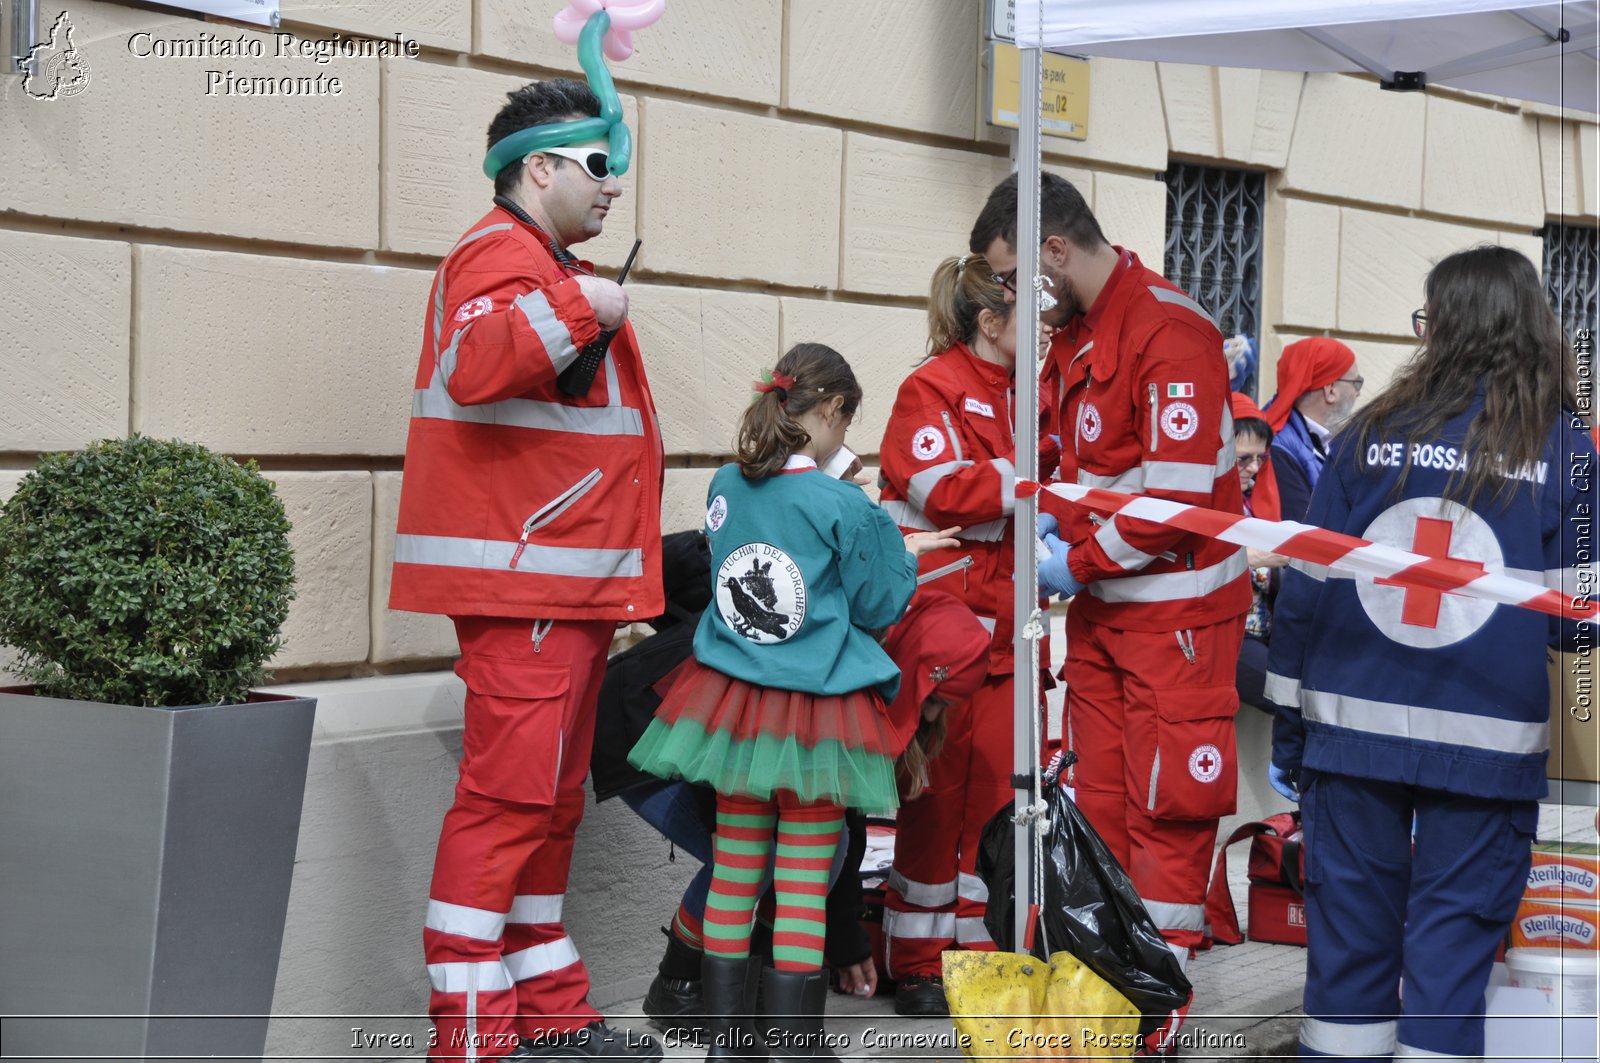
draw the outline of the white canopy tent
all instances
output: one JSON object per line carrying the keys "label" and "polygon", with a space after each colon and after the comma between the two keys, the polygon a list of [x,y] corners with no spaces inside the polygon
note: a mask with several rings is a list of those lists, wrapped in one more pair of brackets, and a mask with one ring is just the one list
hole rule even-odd
{"label": "white canopy tent", "polygon": [[[1591,0],[1536,4],[1491,0],[1015,0],[1016,43],[1022,51],[1021,100],[1039,98],[1042,49],[1094,56],[1266,69],[1373,74],[1385,88],[1411,92],[1442,86],[1600,113],[1600,4]],[[1016,579],[1016,771],[1031,773],[1037,762],[1037,653],[1034,582]],[[1016,156],[1019,161],[1018,278],[1036,277],[1038,264],[1040,137],[1038,108],[1022,106]],[[1014,939],[1020,950],[1027,913],[1022,883],[1031,883],[1032,838],[1023,813],[1033,800],[1020,789],[1015,800],[1018,900],[1014,907]],[[1017,573],[1036,571],[1036,499],[1017,504]],[[1037,438],[1037,377],[1022,372],[1017,379],[1016,438]],[[1018,285],[1018,313],[1025,322],[1037,316],[1039,282]],[[1037,480],[1037,455],[1032,447],[1017,447],[1017,477]]]}

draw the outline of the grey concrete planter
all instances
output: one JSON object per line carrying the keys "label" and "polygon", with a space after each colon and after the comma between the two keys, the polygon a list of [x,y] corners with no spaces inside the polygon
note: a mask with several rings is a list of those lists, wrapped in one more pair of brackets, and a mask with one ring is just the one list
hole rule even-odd
{"label": "grey concrete planter", "polygon": [[17,689],[0,691],[0,1011],[6,1057],[260,1057],[263,1051],[294,864],[315,701],[262,694],[243,705],[152,709],[44,698]]}

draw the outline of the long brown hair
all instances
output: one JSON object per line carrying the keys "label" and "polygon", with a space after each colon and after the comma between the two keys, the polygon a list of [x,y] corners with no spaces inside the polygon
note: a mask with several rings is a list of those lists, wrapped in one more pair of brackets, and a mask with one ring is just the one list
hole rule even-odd
{"label": "long brown hair", "polygon": [[[1492,496],[1505,505],[1514,496],[1517,472],[1538,462],[1544,453],[1552,424],[1562,409],[1576,409],[1576,365],[1532,263],[1524,255],[1502,246],[1482,245],[1447,256],[1435,265],[1424,281],[1426,332],[1422,345],[1373,401],[1353,415],[1348,430],[1356,432],[1362,451],[1386,433],[1399,433],[1409,440],[1426,440],[1470,406],[1481,385],[1485,403],[1466,431],[1465,448],[1474,458],[1465,470],[1452,474],[1444,493],[1469,507],[1493,485]],[[1408,445],[1399,485],[1410,471],[1411,457]]]}
{"label": "long brown hair", "polygon": [[924,704],[937,703],[940,709],[932,719],[922,718],[911,740],[896,761],[896,771],[905,788],[905,799],[909,801],[921,795],[929,783],[929,767],[932,760],[938,757],[946,741],[948,733],[948,713],[953,703],[934,695],[929,695]]}
{"label": "long brown hair", "polygon": [[928,310],[929,331],[928,354],[941,352],[959,343],[971,344],[979,330],[978,317],[987,308],[1005,322],[1015,307],[1005,299],[1005,289],[995,280],[993,271],[986,258],[978,253],[944,259],[936,268],[932,277]]}
{"label": "long brown hair", "polygon": [[849,365],[838,351],[819,343],[800,343],[791,348],[773,369],[774,376],[793,377],[793,387],[772,389],[758,395],[742,416],[735,445],[736,458],[746,479],[762,479],[780,470],[791,454],[810,441],[810,436],[797,419],[811,409],[837,395],[844,398],[840,413],[848,418],[855,414],[863,393]]}

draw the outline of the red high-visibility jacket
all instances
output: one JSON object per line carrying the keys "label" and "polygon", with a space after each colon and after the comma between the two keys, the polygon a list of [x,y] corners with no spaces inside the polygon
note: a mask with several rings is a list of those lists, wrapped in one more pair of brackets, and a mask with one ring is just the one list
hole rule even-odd
{"label": "red high-visibility jacket", "polygon": [[569,619],[645,619],[662,613],[659,518],[663,476],[662,440],[634,331],[624,324],[586,396],[570,397],[557,388],[557,376],[601,330],[575,279],[579,268],[560,265],[540,231],[497,207],[473,226],[440,265],[433,282],[413,400],[398,524],[390,608],[442,614]]}
{"label": "red high-visibility jacket", "polygon": [[928,584],[951,593],[967,604],[992,633],[990,672],[999,674],[1012,669],[1014,540],[1012,516],[1015,508],[1014,394],[1009,370],[978,358],[962,343],[922,361],[901,384],[880,451],[882,506],[904,531],[926,531],[961,525],[960,547],[923,554],[918,564],[922,572],[929,572],[969,554],[975,559],[972,568]]}
{"label": "red high-visibility jacket", "polygon": [[[1077,484],[1158,497],[1233,513],[1244,512],[1235,463],[1229,382],[1220,333],[1206,312],[1185,293],[1120,248],[1122,261],[1093,306],[1056,334],[1051,347],[1047,389],[1054,395],[1062,434],[1060,479]],[[1047,508],[1061,519],[1061,538],[1071,545],[1069,569],[1087,588],[1072,605],[1088,619],[1115,628],[1156,632],[1211,624],[1244,614],[1251,599],[1244,549],[1207,537],[1119,516],[1108,522],[1046,494]]]}

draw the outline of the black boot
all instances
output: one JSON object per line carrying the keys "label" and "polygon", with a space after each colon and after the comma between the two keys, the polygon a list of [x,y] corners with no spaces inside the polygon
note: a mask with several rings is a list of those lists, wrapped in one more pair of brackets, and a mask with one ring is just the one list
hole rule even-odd
{"label": "black boot", "polygon": [[665,930],[668,940],[665,953],[658,967],[658,974],[651,983],[643,1000],[643,1011],[655,1026],[663,1031],[696,1032],[704,1029],[704,1000],[700,976],[702,952],[685,943],[669,930]]}
{"label": "black boot", "polygon": [[760,1025],[773,1059],[825,1059],[831,1056],[823,1042],[823,1014],[827,991],[827,975],[825,971],[783,971],[769,967],[763,971],[765,1016]]}
{"label": "black boot", "polygon": [[706,953],[702,960],[702,988],[710,1043],[705,1059],[710,1060],[726,1060],[732,1063],[765,1063],[767,1056],[766,1046],[756,1032],[746,1001],[747,976],[752,964],[748,958],[730,959]]}

